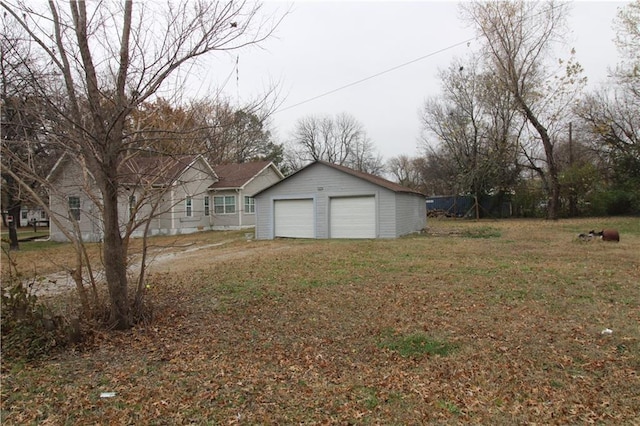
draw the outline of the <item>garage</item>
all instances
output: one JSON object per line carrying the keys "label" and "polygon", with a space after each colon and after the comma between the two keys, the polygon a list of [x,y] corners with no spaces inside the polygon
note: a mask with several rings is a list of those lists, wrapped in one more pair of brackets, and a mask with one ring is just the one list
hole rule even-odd
{"label": "garage", "polygon": [[330,238],[376,238],[376,229],[375,196],[363,196],[361,197],[336,197],[330,199]]}
{"label": "garage", "polygon": [[254,195],[256,220],[256,239],[271,239],[279,237],[325,239],[362,239],[395,238],[420,231],[426,227],[426,205],[424,195],[415,190],[387,180],[381,177],[354,170],[344,166],[317,160]]}
{"label": "garage", "polygon": [[278,200],[274,201],[274,216],[275,228],[274,237],[301,238],[315,238],[313,199],[289,199],[285,200]]}

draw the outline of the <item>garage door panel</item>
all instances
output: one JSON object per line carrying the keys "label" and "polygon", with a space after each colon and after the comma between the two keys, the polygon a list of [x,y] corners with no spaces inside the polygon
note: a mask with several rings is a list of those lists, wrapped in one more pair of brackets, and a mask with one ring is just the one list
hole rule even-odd
{"label": "garage door panel", "polygon": [[315,232],[313,206],[313,199],[296,199],[294,200],[275,200],[274,205],[275,228],[274,237],[301,238],[315,238]]}
{"label": "garage door panel", "polygon": [[365,197],[348,197],[332,198],[330,202],[330,238],[376,238],[376,232],[375,197],[371,196]]}

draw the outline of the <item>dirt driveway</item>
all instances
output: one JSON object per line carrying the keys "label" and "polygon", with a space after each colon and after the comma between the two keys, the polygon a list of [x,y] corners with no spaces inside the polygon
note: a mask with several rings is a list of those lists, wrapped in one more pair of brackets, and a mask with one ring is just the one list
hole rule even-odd
{"label": "dirt driveway", "polygon": [[[217,263],[242,259],[256,256],[273,254],[291,249],[291,246],[282,241],[259,241],[240,239],[231,239],[209,244],[188,244],[181,246],[172,246],[150,250],[147,259],[147,274],[162,273],[184,273],[196,270],[209,268]],[[32,280],[28,283],[36,296],[48,296],[63,293],[75,288],[75,284],[69,272],[63,271],[39,277],[36,281]],[[131,260],[129,270],[132,275],[137,274],[140,266],[139,256],[134,256]],[[104,274],[102,270],[95,272],[98,282],[104,282]]]}

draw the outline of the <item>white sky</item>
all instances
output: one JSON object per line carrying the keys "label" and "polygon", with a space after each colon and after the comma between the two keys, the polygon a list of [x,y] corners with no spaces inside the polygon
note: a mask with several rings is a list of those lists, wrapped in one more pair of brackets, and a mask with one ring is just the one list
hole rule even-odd
{"label": "white sky", "polygon": [[[385,160],[401,154],[418,155],[417,141],[420,131],[418,112],[425,98],[438,95],[440,82],[437,76],[438,69],[447,68],[454,57],[462,57],[471,49],[478,48],[478,42],[473,40],[468,48],[466,40],[474,38],[473,30],[464,26],[458,15],[458,3],[449,1],[370,1],[366,2],[306,1],[297,3],[266,2],[264,11],[280,13],[292,8],[272,37],[257,48],[238,52],[238,74],[233,71],[236,53],[232,57],[218,58],[206,67],[200,90],[218,86],[232,74],[224,90],[232,101],[244,101],[261,93],[274,82],[279,83],[283,104],[272,118],[272,126],[277,143],[287,142],[297,119],[310,115],[333,115],[344,112],[351,114],[363,125],[374,145]],[[612,23],[618,9],[625,2],[579,1],[573,3],[569,24],[573,33],[568,35],[567,53],[573,46],[592,87],[606,79],[607,67],[613,67],[618,60]],[[384,71],[423,57],[418,61],[385,74],[300,105],[295,105]]]}

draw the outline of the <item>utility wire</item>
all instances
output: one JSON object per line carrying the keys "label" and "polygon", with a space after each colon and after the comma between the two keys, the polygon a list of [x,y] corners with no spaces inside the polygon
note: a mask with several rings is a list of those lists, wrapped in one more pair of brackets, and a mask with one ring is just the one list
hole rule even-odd
{"label": "utility wire", "polygon": [[[380,72],[356,81],[326,92],[305,100],[278,110],[274,111],[274,114],[280,112],[288,110],[313,101],[345,89],[356,85],[407,66],[459,46],[477,39],[479,35],[449,46],[415,59]],[[543,10],[535,14],[534,17],[561,7],[563,5],[559,4],[557,5],[553,5],[547,10]],[[523,17],[519,20],[522,21]]]}
{"label": "utility wire", "polygon": [[313,97],[289,106],[276,110],[273,114],[295,108],[302,105],[332,94],[345,89],[362,83],[375,78],[394,71],[420,61],[454,48],[464,44],[469,43],[478,37],[473,37],[428,54],[412,60],[393,67],[361,79],[323,93]]}

